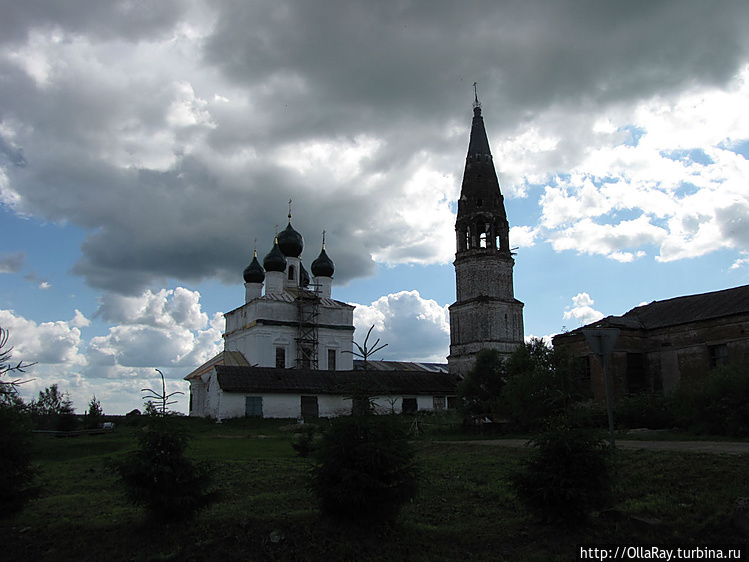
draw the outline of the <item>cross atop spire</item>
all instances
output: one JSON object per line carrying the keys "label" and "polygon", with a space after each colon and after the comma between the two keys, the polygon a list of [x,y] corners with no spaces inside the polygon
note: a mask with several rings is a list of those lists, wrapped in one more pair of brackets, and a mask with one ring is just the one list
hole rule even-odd
{"label": "cross atop spire", "polygon": [[292,215],[292,209],[291,211],[292,203],[292,199],[289,199],[289,207],[288,218],[290,222]]}
{"label": "cross atop spire", "polygon": [[326,230],[323,230],[322,233],[322,248],[324,251],[325,247],[325,238]]}
{"label": "cross atop spire", "polygon": [[481,104],[479,100],[478,101],[477,88],[477,81],[473,83],[475,97],[473,105],[474,109],[478,108],[479,109],[481,108]]}

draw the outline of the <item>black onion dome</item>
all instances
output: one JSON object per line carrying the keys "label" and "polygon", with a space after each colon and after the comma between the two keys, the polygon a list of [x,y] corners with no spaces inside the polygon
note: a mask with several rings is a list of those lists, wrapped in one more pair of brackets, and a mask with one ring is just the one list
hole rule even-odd
{"label": "black onion dome", "polygon": [[300,264],[300,283],[303,288],[307,288],[311,282],[309,273],[306,269],[303,264]]}
{"label": "black onion dome", "polygon": [[275,241],[272,250],[264,257],[263,266],[266,272],[284,272],[287,264],[286,258],[279,247],[278,236]]}
{"label": "black onion dome", "polygon": [[282,232],[278,234],[278,244],[281,251],[285,256],[298,258],[302,253],[304,245],[304,241],[302,235],[293,228],[289,220],[287,227]]}
{"label": "black onion dome", "polygon": [[263,283],[265,276],[265,272],[263,268],[260,264],[257,258],[256,252],[253,259],[249,265],[244,269],[243,273],[244,281],[247,283]]}
{"label": "black onion dome", "polygon": [[323,247],[318,257],[313,262],[311,266],[312,273],[316,277],[332,277],[335,269],[334,264],[327,254],[324,247]]}

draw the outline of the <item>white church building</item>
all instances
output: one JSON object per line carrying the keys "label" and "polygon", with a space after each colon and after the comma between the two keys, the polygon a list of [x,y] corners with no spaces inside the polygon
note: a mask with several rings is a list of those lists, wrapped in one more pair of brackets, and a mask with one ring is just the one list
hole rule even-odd
{"label": "white church building", "polygon": [[354,306],[331,298],[334,263],[326,254],[324,234],[321,252],[311,265],[311,277],[302,263],[303,237],[292,227],[290,212],[288,226],[277,235],[272,248],[260,264],[255,250],[252,262],[244,269],[245,304],[225,314],[224,351],[185,377],[190,385],[190,415],[220,419],[251,416],[274,418],[329,417],[352,412],[353,396],[365,389],[373,397],[376,409],[386,412],[441,410],[453,405],[458,380],[447,373],[446,365],[393,362],[369,362],[366,370],[353,363]]}

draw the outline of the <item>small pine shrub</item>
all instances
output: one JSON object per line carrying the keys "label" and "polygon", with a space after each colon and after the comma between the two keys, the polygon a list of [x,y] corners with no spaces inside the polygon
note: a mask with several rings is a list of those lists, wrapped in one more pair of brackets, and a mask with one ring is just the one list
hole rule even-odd
{"label": "small pine shrub", "polygon": [[571,428],[567,423],[556,420],[549,430],[534,439],[532,443],[536,454],[511,476],[510,480],[517,494],[538,518],[546,522],[581,522],[592,512],[606,507],[611,500],[611,482],[609,462],[609,447],[599,436],[598,431],[581,428]]}
{"label": "small pine shrub", "polygon": [[114,463],[114,468],[119,475],[127,498],[135,505],[144,507],[149,517],[156,521],[175,521],[188,519],[200,510],[208,506],[215,498],[216,493],[210,491],[210,471],[207,463],[196,463],[184,456],[184,450],[188,441],[187,435],[173,424],[168,418],[155,416],[149,420],[149,425],[144,427],[138,438],[139,448],[126,456],[123,460]]}
{"label": "small pine shrub", "polygon": [[413,449],[407,439],[407,434],[398,419],[393,416],[360,415],[341,417],[332,421],[329,429],[324,435],[316,454],[317,465],[313,468],[312,487],[318,498],[322,514],[345,522],[370,524],[393,523],[402,505],[415,496],[419,474],[415,461]]}

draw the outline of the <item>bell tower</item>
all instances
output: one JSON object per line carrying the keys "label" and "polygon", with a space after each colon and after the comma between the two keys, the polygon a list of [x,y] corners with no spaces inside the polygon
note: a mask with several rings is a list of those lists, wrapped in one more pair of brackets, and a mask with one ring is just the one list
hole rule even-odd
{"label": "bell tower", "polygon": [[522,309],[523,303],[514,298],[513,277],[514,260],[509,243],[509,226],[478,99],[475,94],[472,126],[456,220],[456,254],[455,261],[457,301],[450,306],[450,353],[448,360],[450,373],[464,376],[472,367],[477,353],[484,348],[496,349],[506,355],[511,354],[524,340]]}

